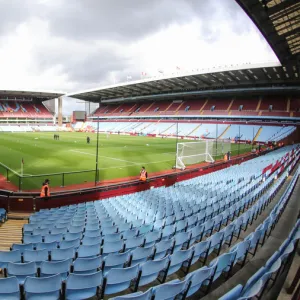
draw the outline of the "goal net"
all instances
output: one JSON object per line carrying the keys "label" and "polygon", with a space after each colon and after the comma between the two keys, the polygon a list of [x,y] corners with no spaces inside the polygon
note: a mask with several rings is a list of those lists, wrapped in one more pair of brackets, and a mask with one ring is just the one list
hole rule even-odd
{"label": "goal net", "polygon": [[219,157],[225,156],[223,155],[231,151],[231,141],[229,140],[216,140],[218,141],[214,141],[213,149],[212,151],[212,155],[214,158]]}
{"label": "goal net", "polygon": [[178,169],[185,169],[186,165],[190,165],[202,162],[204,161],[209,162],[214,162],[213,155],[213,151],[214,141],[204,140],[203,141],[195,142],[178,143],[177,145],[176,160],[176,166],[174,166]]}

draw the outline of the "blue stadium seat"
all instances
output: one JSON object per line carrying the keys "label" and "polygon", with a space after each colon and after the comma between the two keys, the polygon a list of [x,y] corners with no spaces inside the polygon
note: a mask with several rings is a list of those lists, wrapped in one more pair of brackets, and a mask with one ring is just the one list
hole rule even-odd
{"label": "blue stadium seat", "polygon": [[95,230],[88,230],[86,229],[84,233],[84,236],[87,237],[92,237],[90,238],[95,237],[101,237],[102,235],[101,236],[101,231],[97,229]]}
{"label": "blue stadium seat", "polygon": [[71,273],[68,277],[66,281],[66,299],[70,300],[81,299],[86,299],[97,295],[98,294],[103,282],[103,278],[102,273],[101,271],[90,274],[73,274]]}
{"label": "blue stadium seat", "polygon": [[[35,245],[36,250],[40,250],[45,249],[49,251],[54,250],[52,249],[57,249],[58,245],[58,242],[54,241],[55,242],[48,242],[38,243]],[[34,249],[30,249],[28,250],[32,250]]]}
{"label": "blue stadium seat", "polygon": [[35,244],[43,242],[43,240],[42,235],[24,235],[23,239],[23,243],[26,244]]}
{"label": "blue stadium seat", "polygon": [[[105,284],[103,292],[105,296],[106,295],[114,294],[125,290],[129,288],[133,283],[136,285],[137,277],[138,279],[139,267],[137,266],[133,266],[128,268],[118,269],[120,268],[111,269],[105,277]],[[134,286],[134,290],[136,291],[136,286]]]}
{"label": "blue stadium seat", "polygon": [[191,232],[179,232],[174,235],[175,243],[174,250],[173,250],[174,252],[178,251],[182,249],[184,250],[188,248],[189,248],[191,237]]}
{"label": "blue stadium seat", "polygon": [[187,282],[190,282],[190,286],[186,296],[188,297],[196,293],[203,285],[207,286],[208,285],[207,281],[211,279],[215,271],[215,266],[213,266],[209,268],[205,266],[201,268],[188,274],[185,278]]}
{"label": "blue stadium seat", "polygon": [[128,238],[125,242],[125,249],[128,250],[128,249],[130,250],[144,245],[145,241],[145,240],[144,236],[137,236],[139,237]]}
{"label": "blue stadium seat", "polygon": [[[158,278],[161,273],[162,273],[166,274],[169,264],[169,258],[167,255],[167,257],[160,259],[154,260],[150,260],[140,265],[141,275],[139,282],[139,286],[143,286],[152,282]],[[164,280],[165,278],[167,276],[164,276]]]}
{"label": "blue stadium seat", "polygon": [[17,278],[12,276],[13,277],[4,278],[0,278],[0,299],[15,300],[19,300],[20,298],[20,296],[19,283]]}
{"label": "blue stadium seat", "polygon": [[187,250],[180,250],[176,252],[169,256],[170,262],[170,264],[166,275],[168,276],[178,271],[179,269],[184,268],[186,273],[188,273],[189,268],[191,264],[191,261],[193,257],[194,250],[195,249],[191,248]]}
{"label": "blue stadium seat", "polygon": [[119,240],[121,241],[107,242],[105,242],[102,248],[102,250],[101,254],[104,256],[108,255],[110,253],[116,253],[124,250],[124,245],[123,240]]}
{"label": "blue stadium seat", "polygon": [[230,251],[231,252],[236,252],[235,261],[234,259],[234,264],[235,266],[238,262],[242,267],[245,265],[249,248],[250,246],[250,241],[243,241],[234,246]]}
{"label": "blue stadium seat", "polygon": [[60,275],[53,275],[55,276],[38,278],[32,277],[28,277],[25,279],[24,286],[25,298],[29,300],[48,299],[60,299],[61,291],[61,286],[62,284]]}
{"label": "blue stadium seat", "polygon": [[100,253],[100,244],[95,244],[93,245],[80,245],[77,251],[78,257],[81,258],[90,258],[98,256]]}
{"label": "blue stadium seat", "polygon": [[175,280],[168,282],[160,285],[153,288],[153,294],[155,295],[155,299],[166,300],[174,299],[178,297],[179,295],[183,295],[185,291],[187,284],[185,281]]}
{"label": "blue stadium seat", "polygon": [[31,276],[36,276],[37,274],[37,267],[35,263],[33,262],[30,262],[26,263],[9,263],[7,264],[7,268],[5,269],[5,273],[7,277],[15,276],[17,278],[20,285],[23,285],[24,281],[25,281],[26,277]]}
{"label": "blue stadium seat", "polygon": [[16,244],[14,243],[11,248],[11,250],[20,250],[21,254],[23,254],[23,251],[26,250],[33,250],[33,244]]}
{"label": "blue stadium seat", "polygon": [[60,274],[63,281],[66,279],[70,271],[70,268],[72,263],[72,259],[65,259],[67,260],[57,261],[45,261],[41,263],[40,270],[40,277],[48,277],[53,275]]}
{"label": "blue stadium seat", "polygon": [[103,264],[102,257],[98,256],[99,257],[89,258],[77,258],[73,263],[73,272],[76,274],[88,274],[95,273],[98,271],[99,271]]}
{"label": "blue stadium seat", "polygon": [[131,266],[142,263],[146,261],[153,256],[154,251],[154,247],[137,247],[137,248],[131,251]]}
{"label": "blue stadium seat", "polygon": [[165,257],[167,254],[171,254],[173,251],[173,247],[174,249],[175,242],[174,238],[164,241],[161,241],[155,244],[155,253],[154,258],[157,259]]}
{"label": "blue stadium seat", "polygon": [[62,233],[58,233],[56,234],[49,234],[44,236],[44,242],[48,243],[53,242],[58,242],[62,241],[63,237],[63,234]]}
{"label": "blue stadium seat", "polygon": [[35,262],[38,268],[43,260],[44,261],[48,260],[48,250],[44,249],[40,250],[24,250],[24,252],[23,256],[24,262]]}
{"label": "blue stadium seat", "polygon": [[153,246],[155,243],[161,239],[161,232],[157,230],[155,230],[150,232],[149,232],[145,234],[145,245],[143,246],[148,247]]}
{"label": "blue stadium seat", "polygon": [[[3,269],[7,267],[7,263],[9,262],[20,263],[21,261],[21,251],[19,250],[13,250],[11,251],[0,251],[0,268]],[[24,250],[22,251],[27,251],[25,250]]]}
{"label": "blue stadium seat", "polygon": [[236,254],[235,252],[231,252],[229,253],[225,253],[214,259],[210,264],[210,266],[213,266],[216,262],[216,269],[213,277],[213,281],[215,281],[217,279],[225,272],[227,273],[227,278],[229,277],[233,264]]}
{"label": "blue stadium seat", "polygon": [[191,264],[193,264],[197,262],[199,260],[205,265],[208,255],[208,254],[210,247],[210,243],[212,243],[208,240],[196,244],[192,247],[194,251],[194,255]]}
{"label": "blue stadium seat", "polygon": [[94,237],[87,236],[85,235],[81,241],[82,243],[82,245],[89,245],[98,244],[102,244],[102,241],[103,237],[101,236],[92,236]]}
{"label": "blue stadium seat", "polygon": [[115,268],[122,268],[128,264],[129,262],[130,253],[128,250],[127,252],[121,253],[111,253],[106,256],[103,260],[103,268],[102,268],[105,275],[110,269]]}
{"label": "blue stadium seat", "polygon": [[122,237],[121,233],[110,233],[112,234],[107,234],[104,236],[103,237],[103,243],[105,244],[107,242],[113,242],[120,241]]}
{"label": "blue stadium seat", "polygon": [[71,240],[66,240],[62,241],[59,243],[59,247],[60,249],[64,249],[68,248],[73,247],[76,249],[80,246],[80,240],[78,237],[77,239]]}

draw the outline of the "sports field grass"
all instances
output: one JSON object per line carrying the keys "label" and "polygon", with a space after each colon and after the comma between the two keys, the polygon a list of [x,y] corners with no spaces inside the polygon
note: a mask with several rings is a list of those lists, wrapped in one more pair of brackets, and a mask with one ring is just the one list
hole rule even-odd
{"label": "sports field grass", "polygon": [[[21,175],[21,161],[24,160],[23,169],[23,175],[43,175],[39,177],[22,178],[22,190],[39,188],[45,178],[49,178],[51,182],[51,186],[62,186],[62,175],[45,175],[52,173],[58,173],[75,171],[92,170],[89,172],[66,175],[64,177],[64,186],[95,181],[96,134],[88,134],[91,138],[91,143],[87,145],[86,141],[87,133],[68,132],[59,132],[60,140],[58,141],[53,139],[54,133],[36,132],[34,133],[0,133],[0,162],[4,164],[17,173]],[[107,139],[106,135],[99,134],[99,165],[100,181],[105,180],[138,175],[142,165],[145,166],[149,174],[164,170],[170,170],[175,164],[176,139],[166,139],[132,136],[110,135]],[[9,180],[18,186],[19,182],[18,177],[9,171]],[[251,146],[247,145],[240,145],[240,153],[251,151]],[[238,150],[236,145],[232,145],[231,149],[232,155],[236,155]],[[0,173],[6,175],[5,169],[0,166]]]}

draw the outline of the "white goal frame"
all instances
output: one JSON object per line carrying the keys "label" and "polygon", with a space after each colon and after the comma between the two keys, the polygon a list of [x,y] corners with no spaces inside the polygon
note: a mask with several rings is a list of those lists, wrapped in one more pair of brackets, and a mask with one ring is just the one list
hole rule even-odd
{"label": "white goal frame", "polygon": [[[187,161],[190,159],[195,161],[190,164],[194,164],[199,163],[202,161],[209,162],[213,163],[214,161],[212,154],[214,142],[214,140],[210,141],[211,140],[200,140],[202,141],[195,142],[177,143],[176,156],[176,163],[175,168],[183,170],[186,168]],[[197,149],[197,144],[203,146],[204,143],[205,145],[205,149],[202,148],[202,152],[201,150],[197,153],[190,155],[185,155],[184,150],[186,148],[190,146],[192,146],[196,147],[195,150]]]}

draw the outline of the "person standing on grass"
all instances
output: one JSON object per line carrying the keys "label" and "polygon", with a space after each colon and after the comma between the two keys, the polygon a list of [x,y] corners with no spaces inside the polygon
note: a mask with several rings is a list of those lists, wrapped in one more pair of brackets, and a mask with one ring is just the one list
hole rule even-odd
{"label": "person standing on grass", "polygon": [[227,160],[229,161],[231,158],[231,154],[229,150],[227,153]]}
{"label": "person standing on grass", "polygon": [[228,158],[228,156],[225,152],[224,159],[224,161],[227,162]]}
{"label": "person standing on grass", "polygon": [[140,172],[140,181],[145,182],[146,181],[148,176],[147,171],[146,171],[144,166],[143,166]]}
{"label": "person standing on grass", "polygon": [[87,140],[87,144],[90,144],[90,137],[88,135]]}
{"label": "person standing on grass", "polygon": [[46,179],[43,183],[40,195],[41,198],[49,197],[50,196],[50,192],[49,183],[50,183],[49,179]]}

